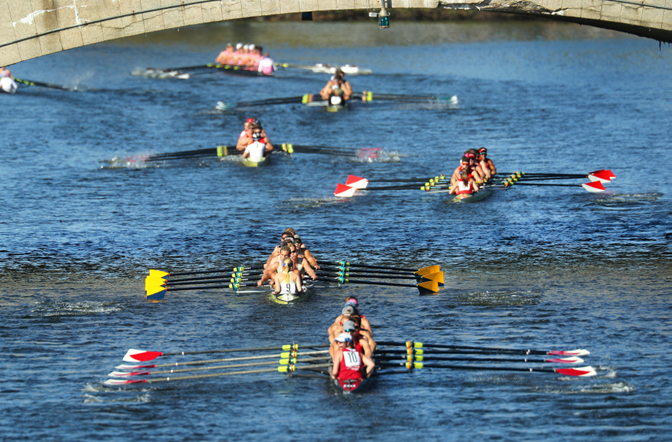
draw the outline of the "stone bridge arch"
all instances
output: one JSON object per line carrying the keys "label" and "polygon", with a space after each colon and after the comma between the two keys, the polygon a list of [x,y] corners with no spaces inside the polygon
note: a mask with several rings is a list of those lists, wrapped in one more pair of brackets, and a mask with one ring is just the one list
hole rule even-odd
{"label": "stone bridge arch", "polygon": [[[0,66],[5,66],[56,52],[124,37],[199,24],[270,15],[339,10],[362,10],[362,14],[380,9],[380,0],[70,0],[0,0]],[[493,12],[522,14],[583,24],[630,33],[668,43],[672,42],[672,0],[427,0],[384,0],[394,24],[394,8],[451,9],[474,9]]]}

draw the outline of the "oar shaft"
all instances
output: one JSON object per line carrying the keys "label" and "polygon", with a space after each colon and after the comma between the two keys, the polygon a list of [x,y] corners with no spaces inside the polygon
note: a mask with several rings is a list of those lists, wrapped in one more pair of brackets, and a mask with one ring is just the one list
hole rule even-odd
{"label": "oar shaft", "polygon": [[[163,353],[163,356],[170,356],[193,355],[201,354],[224,353],[246,352],[265,351],[288,351],[287,346],[274,346],[272,347],[259,347],[255,348],[233,349],[212,350],[200,351],[181,352]],[[297,344],[299,348],[312,348],[329,347],[329,344]]]}
{"label": "oar shaft", "polygon": [[268,355],[263,355],[242,357],[206,360],[198,361],[180,362],[159,364],[141,365],[121,365],[114,368],[120,369],[127,369],[129,370],[147,368],[178,367],[193,365],[203,365],[216,363],[245,361],[250,360],[273,359],[277,359],[285,357],[294,357],[298,358],[310,355],[315,355],[328,353],[328,350],[318,350],[316,351],[290,353],[283,353]]}
{"label": "oar shaft", "polygon": [[388,283],[384,282],[372,281],[366,281],[358,280],[346,279],[344,284],[356,284],[375,285],[388,286],[405,287],[409,287],[416,288],[419,287],[415,284]]}
{"label": "oar shaft", "polygon": [[362,264],[350,263],[337,262],[333,264],[341,265],[345,265],[347,267],[351,267],[366,268],[386,270],[402,271],[413,272],[413,273],[417,272],[417,269],[413,269],[394,267],[389,266],[367,265]]}

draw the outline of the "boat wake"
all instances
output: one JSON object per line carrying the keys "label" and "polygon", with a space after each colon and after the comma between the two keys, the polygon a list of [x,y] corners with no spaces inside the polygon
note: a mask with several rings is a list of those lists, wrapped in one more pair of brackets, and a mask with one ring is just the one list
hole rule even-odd
{"label": "boat wake", "polygon": [[617,209],[628,209],[658,201],[665,194],[657,192],[653,192],[649,193],[639,193],[625,194],[613,193],[594,200],[594,203],[603,207]]}
{"label": "boat wake", "polygon": [[282,209],[298,209],[315,208],[337,204],[341,204],[344,200],[339,198],[331,197],[325,198],[291,198],[282,202]]}
{"label": "boat wake", "polygon": [[90,301],[78,302],[46,301],[39,301],[33,309],[32,312],[35,317],[50,317],[94,315],[115,313],[124,310],[124,307],[118,303]]}
{"label": "boat wake", "polygon": [[454,299],[464,305],[488,307],[513,306],[536,305],[540,303],[541,294],[537,293],[513,291],[514,292],[480,292],[461,294],[455,295]]}

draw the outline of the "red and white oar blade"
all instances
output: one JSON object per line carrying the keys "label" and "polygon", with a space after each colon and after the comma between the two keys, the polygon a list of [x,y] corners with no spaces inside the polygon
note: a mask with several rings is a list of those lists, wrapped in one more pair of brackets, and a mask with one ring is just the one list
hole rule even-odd
{"label": "red and white oar blade", "polygon": [[582,184],[582,186],[586,191],[594,193],[603,192],[606,190],[600,181],[595,181],[597,182],[594,182]]}
{"label": "red and white oar blade", "polygon": [[141,372],[124,372],[114,371],[108,374],[109,377],[119,377],[123,378],[124,377],[137,376],[150,375],[151,373],[147,371]]}
{"label": "red and white oar blade", "polygon": [[583,356],[588,355],[591,353],[587,350],[583,349],[575,349],[577,350],[565,351],[560,351],[554,350],[547,353],[548,355],[563,356]]}
{"label": "red and white oar blade", "polygon": [[142,383],[146,383],[147,381],[143,379],[133,380],[112,379],[109,379],[104,382],[105,385],[122,385],[129,384]]}
{"label": "red and white oar blade", "polygon": [[160,356],[164,355],[162,352],[148,351],[133,349],[129,349],[125,356],[124,355],[123,361],[128,362],[144,362],[153,360]]}
{"label": "red and white oar blade", "polygon": [[123,364],[121,365],[116,366],[113,368],[120,370],[131,370],[140,369],[151,368],[155,368],[158,366],[154,365],[127,365]]}
{"label": "red and white oar blade", "polygon": [[359,158],[364,159],[375,159],[379,157],[380,150],[384,150],[381,148],[361,148],[359,152]]}
{"label": "red and white oar blade", "polygon": [[582,363],[586,362],[582,359],[577,357],[571,357],[567,358],[560,358],[548,359],[544,359],[545,362],[550,363],[565,363],[569,364]]}
{"label": "red and white oar blade", "polygon": [[355,193],[357,190],[357,188],[341,184],[337,184],[336,190],[334,194],[336,197],[347,198],[353,197]]}
{"label": "red and white oar blade", "polygon": [[353,187],[357,189],[364,189],[368,186],[369,180],[364,178],[358,177],[353,175],[349,175],[346,181],[346,186]]}
{"label": "red and white oar blade", "polygon": [[598,181],[604,183],[611,182],[612,177],[609,171],[603,170],[599,170],[601,171],[597,171],[589,173],[588,177],[592,183]]}
{"label": "red and white oar blade", "polygon": [[555,372],[561,374],[568,376],[587,377],[598,375],[597,374],[593,367],[589,366],[584,367],[576,368],[560,368],[554,369]]}

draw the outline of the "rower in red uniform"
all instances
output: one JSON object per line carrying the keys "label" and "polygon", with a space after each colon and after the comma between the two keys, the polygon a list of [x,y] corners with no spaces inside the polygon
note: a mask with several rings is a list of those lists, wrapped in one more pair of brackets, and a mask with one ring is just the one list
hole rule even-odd
{"label": "rower in red uniform", "polygon": [[366,366],[366,377],[370,376],[375,366],[375,364],[371,358],[363,354],[355,348],[351,335],[347,333],[341,333],[335,340],[338,346],[338,349],[333,356],[333,365],[331,375],[332,379],[345,380],[354,380],[363,379],[362,368]]}
{"label": "rower in red uniform", "polygon": [[478,184],[471,178],[467,172],[463,170],[461,173],[460,179],[457,184],[451,187],[449,194],[453,194],[458,196],[461,199],[469,198],[470,197],[479,190]]}
{"label": "rower in red uniform", "polygon": [[343,321],[349,320],[351,315],[356,315],[360,317],[361,323],[361,331],[366,334],[367,333],[372,339],[373,332],[370,324],[367,318],[360,312],[357,297],[350,296],[345,299],[345,305],[340,316],[337,317],[332,325],[329,329],[330,341],[339,333]]}
{"label": "rower in red uniform", "polygon": [[[343,323],[339,332],[338,336],[344,333],[350,334],[355,348],[368,357],[372,357],[375,343],[366,336],[360,334],[357,326],[353,320],[345,320]],[[336,339],[334,338],[329,350],[332,357],[337,353],[339,348]],[[352,318],[357,320],[358,323],[360,318],[352,316]]]}
{"label": "rower in red uniform", "polygon": [[[493,161],[487,157],[487,148],[481,147],[478,151],[478,155],[477,159],[479,164],[486,174],[487,177],[489,178],[497,173],[497,170],[495,166]],[[488,177],[488,173],[490,174]]]}

